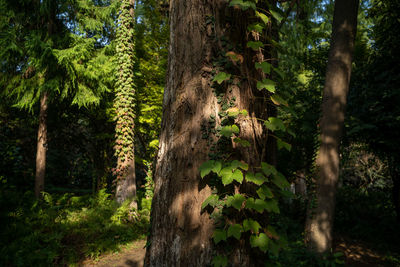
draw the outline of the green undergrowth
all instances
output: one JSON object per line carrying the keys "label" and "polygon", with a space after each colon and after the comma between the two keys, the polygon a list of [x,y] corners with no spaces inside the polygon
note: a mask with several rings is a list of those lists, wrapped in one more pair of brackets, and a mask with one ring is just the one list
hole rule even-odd
{"label": "green undergrowth", "polygon": [[139,199],[139,210],[131,209],[128,203],[118,206],[104,189],[95,195],[86,195],[78,196],[71,193],[61,194],[54,194],[44,193],[42,200],[36,201],[31,191],[21,194],[13,192],[2,191],[0,195],[1,213],[0,213],[2,225],[0,232],[0,266],[77,266],[86,258],[96,259],[100,254],[119,250],[133,241],[145,238],[149,222],[150,199]]}

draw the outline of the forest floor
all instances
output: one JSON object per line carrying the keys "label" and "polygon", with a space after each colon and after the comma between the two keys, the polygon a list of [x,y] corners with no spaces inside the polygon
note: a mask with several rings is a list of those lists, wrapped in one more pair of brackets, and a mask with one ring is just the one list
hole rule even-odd
{"label": "forest floor", "polygon": [[351,239],[347,237],[341,236],[336,239],[334,243],[336,253],[337,252],[341,252],[344,254],[345,262],[345,266],[364,267],[390,266],[400,266],[398,262],[392,260],[388,255],[388,251],[382,251],[372,248],[371,244],[362,241],[356,240]]}
{"label": "forest floor", "polygon": [[81,266],[88,267],[143,267],[143,262],[145,255],[145,248],[146,240],[140,240],[133,243],[119,252],[116,252],[104,255],[95,260],[85,260]]}
{"label": "forest floor", "polygon": [[[389,266],[399,266],[388,259],[384,252],[375,250],[370,248],[369,244],[344,237],[339,237],[335,242],[335,251],[344,253],[345,259],[345,266],[364,267]],[[104,255],[95,260],[86,260],[81,266],[88,267],[143,267],[143,262],[145,255],[145,248],[146,240],[141,240],[135,242],[131,245],[123,249],[119,252]]]}

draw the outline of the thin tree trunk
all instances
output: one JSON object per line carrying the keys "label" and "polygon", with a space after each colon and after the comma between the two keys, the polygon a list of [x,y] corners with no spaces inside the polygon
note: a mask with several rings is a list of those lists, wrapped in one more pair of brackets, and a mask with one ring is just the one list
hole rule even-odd
{"label": "thin tree trunk", "polygon": [[[121,43],[118,50],[118,54],[120,67],[118,75],[119,75],[120,88],[117,94],[116,101],[119,106],[117,110],[118,114],[117,124],[117,128],[123,128],[127,130],[117,134],[117,139],[125,146],[121,149],[127,148],[129,152],[123,154],[123,159],[119,154],[117,163],[119,174],[116,183],[115,199],[120,204],[129,199],[131,200],[131,206],[137,209],[137,203],[135,199],[136,195],[136,181],[134,153],[134,105],[133,100],[128,101],[126,98],[134,95],[133,79],[133,66],[134,42],[133,38],[134,10],[135,0],[123,0],[120,18],[120,27],[118,40]],[[129,8],[129,15],[124,14],[125,8]],[[130,143],[125,142],[129,139]]]}
{"label": "thin tree trunk", "polygon": [[45,190],[44,189],[45,174],[46,164],[47,140],[47,124],[48,94],[49,93],[45,92],[41,94],[40,102],[39,125],[38,129],[37,142],[36,164],[35,187],[35,195],[38,199],[40,197],[40,193]]}
{"label": "thin tree trunk", "polygon": [[336,0],[334,10],[333,26],[330,51],[328,61],[325,84],[323,93],[322,116],[320,123],[321,135],[321,144],[316,161],[316,173],[317,177],[315,197],[315,204],[310,207],[306,225],[306,241],[310,249],[318,253],[324,253],[329,251],[332,247],[332,234],[334,215],[336,189],[339,176],[339,147],[345,114],[346,100],[348,92],[351,73],[351,69],[352,57],[356,32],[358,7],[359,0]]}
{"label": "thin tree trunk", "polygon": [[[209,266],[213,255],[212,235],[214,226],[207,212],[201,212],[201,205],[212,191],[200,177],[199,166],[209,159],[210,146],[208,138],[204,138],[204,130],[209,124],[210,116],[218,119],[220,105],[211,85],[213,64],[222,53],[222,59],[228,51],[223,46],[221,39],[226,38],[243,57],[243,63],[236,62],[235,75],[239,77],[247,77],[240,81],[240,85],[231,85],[224,96],[235,100],[235,106],[240,109],[246,109],[250,116],[246,119],[238,119],[237,123],[240,127],[240,137],[250,142],[250,147],[235,147],[233,154],[253,167],[259,167],[263,156],[266,158],[265,149],[266,134],[261,123],[257,118],[266,119],[268,114],[267,105],[267,96],[256,88],[256,80],[261,78],[261,73],[254,68],[254,60],[258,54],[250,49],[243,49],[251,36],[246,33],[249,18],[247,13],[228,7],[225,0],[206,1],[200,0],[182,1],[170,0],[170,40],[167,79],[163,103],[163,115],[160,138],[160,146],[154,176],[155,185],[152,209],[152,219],[149,243],[146,253],[145,266]],[[236,248],[231,261],[235,266],[251,266],[248,246]]]}

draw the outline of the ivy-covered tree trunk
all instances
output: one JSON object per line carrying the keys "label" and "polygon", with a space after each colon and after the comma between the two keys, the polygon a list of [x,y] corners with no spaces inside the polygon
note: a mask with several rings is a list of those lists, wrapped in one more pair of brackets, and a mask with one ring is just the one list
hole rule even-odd
{"label": "ivy-covered tree trunk", "polygon": [[115,198],[118,203],[123,203],[125,200],[132,199],[132,206],[136,207],[136,183],[134,152],[134,112],[135,108],[134,101],[135,94],[134,85],[134,74],[133,70],[134,62],[134,8],[135,0],[122,0],[119,18],[119,26],[117,34],[118,46],[117,44],[118,72],[118,76],[115,103],[116,113],[116,143],[115,148],[117,159],[118,157],[116,172],[116,187]]}
{"label": "ivy-covered tree trunk", "polygon": [[47,92],[43,92],[40,98],[40,104],[39,123],[37,139],[36,167],[35,184],[35,195],[38,199],[40,197],[40,193],[44,190],[45,174],[46,164],[47,140],[47,124],[48,94]]}
{"label": "ivy-covered tree trunk", "polygon": [[321,143],[316,161],[316,173],[317,177],[315,197],[311,202],[306,225],[306,240],[309,248],[319,253],[329,252],[332,247],[332,234],[334,217],[336,189],[339,177],[339,148],[345,113],[346,103],[351,73],[352,54],[353,54],[357,23],[358,6],[359,0],[336,0],[334,10],[333,26],[332,31],[331,44],[328,61],[325,84],[323,92],[322,117],[320,122],[321,136]]}
{"label": "ivy-covered tree trunk", "polygon": [[[267,138],[261,122],[256,118],[266,119],[268,114],[267,103],[267,94],[257,89],[256,85],[257,79],[262,78],[262,72],[254,68],[255,58],[262,60],[263,54],[260,49],[256,51],[246,46],[248,40],[256,41],[259,37],[256,33],[248,34],[247,27],[250,23],[250,18],[254,18],[254,11],[245,12],[235,7],[229,7],[225,0],[207,1],[196,0],[188,1],[170,0],[170,35],[169,58],[163,104],[163,115],[160,138],[160,145],[154,177],[155,185],[152,209],[152,221],[148,247],[146,253],[145,266],[208,266],[214,256],[212,238],[214,226],[209,214],[201,211],[202,202],[211,194],[211,189],[200,177],[199,166],[208,160],[214,151],[210,149],[214,140],[209,125],[213,121],[220,126],[219,112],[229,105],[240,110],[247,109],[249,116],[245,119],[237,119],[240,130],[240,138],[249,142],[249,147],[242,147],[235,143],[233,150],[225,152],[232,155],[232,159],[240,159],[252,166],[259,166],[267,157]],[[218,95],[212,81],[218,67],[230,69],[233,83],[223,83],[224,93]],[[232,263],[236,266],[252,266],[248,246],[238,246],[233,253]]]}

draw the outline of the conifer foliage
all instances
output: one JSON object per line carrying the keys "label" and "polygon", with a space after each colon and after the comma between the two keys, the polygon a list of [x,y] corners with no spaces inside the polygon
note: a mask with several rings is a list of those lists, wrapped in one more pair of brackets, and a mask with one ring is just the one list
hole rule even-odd
{"label": "conifer foliage", "polygon": [[116,200],[120,203],[136,195],[135,167],[134,158],[134,112],[135,108],[134,99],[135,95],[133,66],[134,68],[134,0],[122,0],[118,22],[119,26],[117,32],[117,49],[116,47],[118,65],[117,70],[116,95],[114,105],[116,112],[116,139],[115,152],[118,159],[117,166],[115,170],[116,180]]}

